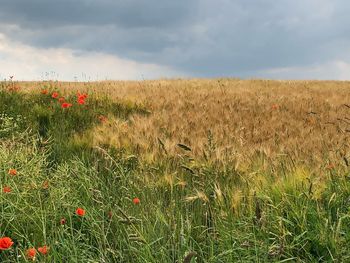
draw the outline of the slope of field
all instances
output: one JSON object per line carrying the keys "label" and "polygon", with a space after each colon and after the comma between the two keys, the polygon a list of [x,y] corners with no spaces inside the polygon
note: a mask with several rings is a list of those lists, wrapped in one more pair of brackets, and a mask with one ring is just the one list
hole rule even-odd
{"label": "slope of field", "polygon": [[[129,82],[64,83],[60,82],[2,82],[0,90],[0,172],[1,196],[0,237],[11,237],[13,244],[8,248],[0,250],[0,262],[22,262],[32,258],[27,249],[36,248],[35,260],[46,262],[305,262],[333,261],[344,262],[349,260],[350,223],[349,218],[350,182],[348,177],[350,121],[350,83],[326,81],[277,81],[221,79],[217,80],[168,80]],[[49,246],[49,253],[40,253],[38,247]]]}
{"label": "slope of field", "polygon": [[[215,159],[237,158],[241,160],[248,158],[258,151],[270,157],[275,157],[280,154],[288,155],[294,159],[303,159],[314,164],[324,165],[324,161],[337,162],[346,149],[349,136],[346,131],[349,127],[347,118],[350,110],[346,105],[350,101],[349,82],[292,81],[236,80],[223,79],[219,80],[169,80],[134,82],[63,83],[54,84],[66,92],[85,91],[106,95],[114,100],[144,105],[151,114],[134,116],[126,122],[118,121],[94,130],[96,143],[112,144],[117,147],[123,147],[144,155],[150,160],[163,153],[159,146],[161,140],[168,154],[178,154],[177,143],[189,145],[196,156],[202,156],[209,140],[216,145],[212,154]],[[27,86],[33,90],[46,85],[43,83],[31,83]]]}

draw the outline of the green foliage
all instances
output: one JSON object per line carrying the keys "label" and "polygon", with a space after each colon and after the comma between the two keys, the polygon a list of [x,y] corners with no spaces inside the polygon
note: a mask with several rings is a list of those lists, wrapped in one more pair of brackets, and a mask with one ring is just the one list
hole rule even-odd
{"label": "green foliage", "polygon": [[[117,103],[112,101],[106,97],[97,99],[91,94],[83,105],[78,104],[76,96],[72,95],[65,98],[65,101],[73,103],[73,106],[65,109],[61,107],[61,103],[56,99],[51,98],[50,93],[45,95],[32,93],[26,94],[15,92],[9,92],[4,89],[0,89],[0,113],[7,115],[7,120],[22,117],[21,122],[17,121],[18,129],[22,131],[29,129],[35,134],[39,134],[39,140],[46,143],[48,142],[52,145],[50,155],[50,159],[55,163],[67,160],[76,154],[90,158],[91,150],[91,141],[89,137],[83,137],[84,133],[95,125],[99,124],[99,116],[104,115],[111,114],[119,118],[127,119],[131,114],[137,113],[142,114],[148,113],[145,109],[137,105]],[[1,119],[1,127],[7,124]],[[0,134],[5,132],[5,127],[0,130]],[[75,142],[75,138],[80,138],[79,142]]]}
{"label": "green foliage", "polygon": [[[11,249],[0,251],[0,262],[26,262],[26,248],[47,245],[51,248],[47,256],[37,255],[38,262],[239,262],[350,262],[349,244],[350,240],[350,183],[349,176],[333,169],[329,171],[329,177],[323,179],[324,189],[320,191],[314,174],[283,161],[268,172],[261,168],[267,161],[263,154],[258,154],[252,162],[253,177],[250,172],[237,170],[233,162],[221,167],[209,161],[201,162],[191,157],[191,147],[181,144],[176,146],[184,152],[176,157],[165,156],[152,164],[143,163],[136,155],[127,155],[118,149],[103,147],[93,147],[87,131],[98,123],[98,115],[111,115],[125,119],[134,113],[147,114],[146,110],[135,105],[111,102],[107,98],[95,99],[90,95],[85,105],[74,104],[71,108],[65,109],[47,94],[24,94],[0,90],[0,187],[11,187],[11,193],[0,193],[0,237],[9,236],[15,242]],[[215,144],[209,132],[206,156],[210,156],[215,148]],[[87,211],[82,218],[74,213],[79,206]],[[7,171],[12,168],[17,169],[17,175],[11,176]],[[132,201],[136,196],[142,201],[137,205]],[[74,102],[75,96],[65,98]],[[60,223],[64,217],[65,225]]]}
{"label": "green foliage", "polygon": [[4,113],[3,113],[1,114],[0,115],[0,138],[3,138],[1,139],[12,137],[18,135],[18,134],[20,131],[20,127],[22,122],[24,121],[22,116],[20,115],[19,115],[12,117]]}

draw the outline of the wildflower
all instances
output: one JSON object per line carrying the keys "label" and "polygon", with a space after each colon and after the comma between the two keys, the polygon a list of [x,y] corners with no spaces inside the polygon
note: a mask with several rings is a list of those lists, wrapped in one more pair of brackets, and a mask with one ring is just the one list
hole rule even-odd
{"label": "wildflower", "polygon": [[6,186],[4,187],[3,188],[3,193],[10,193],[11,192],[11,188],[7,186]]}
{"label": "wildflower", "polygon": [[49,182],[50,181],[46,180],[42,183],[42,188],[44,189],[48,189],[49,187]]}
{"label": "wildflower", "polygon": [[78,92],[77,94],[78,100],[85,100],[86,99],[88,95],[86,94],[81,94]]}
{"label": "wildflower", "polygon": [[76,209],[76,213],[78,216],[82,216],[81,217],[85,215],[86,211],[85,210],[81,208],[78,208]]}
{"label": "wildflower", "polygon": [[111,219],[113,214],[112,211],[109,211],[108,213],[108,217]]}
{"label": "wildflower", "polygon": [[59,97],[59,94],[57,92],[53,92],[51,96],[51,97],[55,99]]}
{"label": "wildflower", "polygon": [[87,94],[80,94],[78,91],[77,95],[78,99],[77,97],[77,103],[81,105],[85,104],[85,99],[87,98]]}
{"label": "wildflower", "polygon": [[60,223],[61,225],[65,225],[66,223],[66,219],[65,218],[61,218]]}
{"label": "wildflower", "polygon": [[13,168],[9,169],[8,174],[10,175],[14,175],[12,176],[17,175],[17,170],[15,169],[11,169]]}
{"label": "wildflower", "polygon": [[44,95],[48,94],[48,90],[44,89],[45,90],[41,90],[41,94],[45,94]]}
{"label": "wildflower", "polygon": [[57,100],[61,103],[64,103],[65,99],[66,98],[62,97]]}
{"label": "wildflower", "polygon": [[106,117],[102,115],[101,114],[98,118],[101,123],[103,123],[107,121],[107,117]]}
{"label": "wildflower", "polygon": [[1,238],[0,239],[0,250],[6,250],[10,248],[13,244],[13,242],[11,238],[7,237],[3,237]]}
{"label": "wildflower", "polygon": [[138,198],[134,198],[133,201],[134,204],[137,205],[140,203],[140,199]]}
{"label": "wildflower", "polygon": [[69,103],[66,102],[62,103],[61,107],[64,108],[68,108],[72,106],[72,104],[70,103]]}
{"label": "wildflower", "polygon": [[43,247],[38,247],[38,249],[37,249],[39,253],[43,254],[41,255],[46,255],[48,253],[49,247],[48,248],[45,244]]}
{"label": "wildflower", "polygon": [[26,252],[26,254],[28,258],[33,260],[34,262],[35,257],[37,252],[35,248],[29,248]]}
{"label": "wildflower", "polygon": [[273,109],[271,110],[277,110],[279,107],[279,105],[275,104],[273,104],[271,108]]}

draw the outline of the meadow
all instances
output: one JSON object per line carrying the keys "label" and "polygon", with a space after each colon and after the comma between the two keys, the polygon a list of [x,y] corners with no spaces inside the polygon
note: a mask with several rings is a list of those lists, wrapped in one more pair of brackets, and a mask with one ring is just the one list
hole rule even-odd
{"label": "meadow", "polygon": [[181,80],[75,82],[25,82],[5,81],[0,84],[0,262],[176,262],[180,263],[207,262],[350,262],[350,179],[349,170],[350,100],[350,82],[320,81],[280,81],[225,79],[193,79]]}

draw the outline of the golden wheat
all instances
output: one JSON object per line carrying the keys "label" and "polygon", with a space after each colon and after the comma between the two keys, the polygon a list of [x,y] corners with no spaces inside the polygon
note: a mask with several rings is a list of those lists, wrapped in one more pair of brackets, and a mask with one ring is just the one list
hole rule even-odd
{"label": "golden wheat", "polygon": [[[183,151],[177,144],[181,143],[190,147],[192,156],[200,158],[205,157],[211,160],[232,160],[243,162],[259,154],[271,159],[286,158],[316,164],[324,167],[330,163],[337,163],[347,156],[349,141],[348,131],[350,110],[346,105],[350,100],[349,82],[321,81],[281,81],[225,79],[211,80],[192,79],[186,80],[126,81],[79,83],[67,83],[59,82],[50,84],[65,92],[88,91],[102,96],[106,94],[115,100],[141,104],[150,109],[151,115],[135,115],[128,121],[110,120],[108,124],[96,128],[92,131],[95,144],[108,144],[118,147],[123,147],[149,161],[155,160],[160,155],[175,155]],[[46,83],[21,83],[28,90],[38,89]]]}

